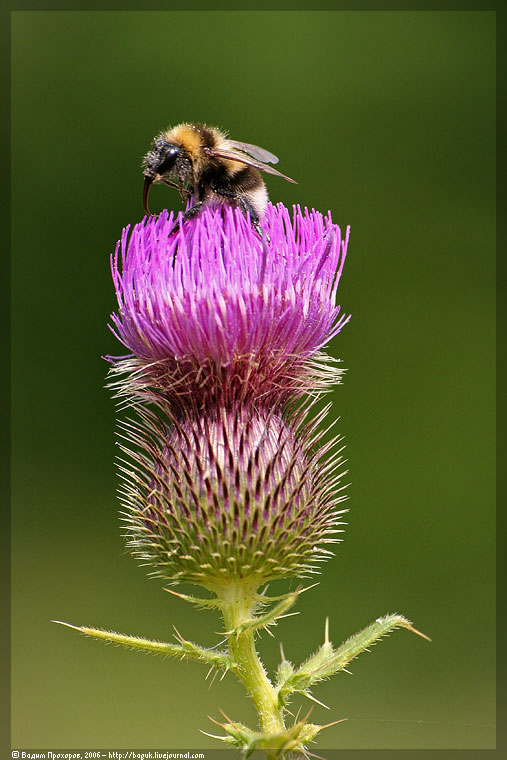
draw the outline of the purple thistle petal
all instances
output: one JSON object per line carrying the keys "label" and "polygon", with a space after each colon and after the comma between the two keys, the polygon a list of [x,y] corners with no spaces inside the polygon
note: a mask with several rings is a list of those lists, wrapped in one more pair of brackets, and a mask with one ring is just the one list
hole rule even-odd
{"label": "purple thistle petal", "polygon": [[[249,393],[258,397],[276,391],[286,396],[322,386],[323,373],[317,382],[309,369],[309,363],[330,338],[337,334],[349,319],[336,304],[336,293],[347,250],[349,228],[343,240],[339,227],[316,211],[294,207],[292,217],[283,205],[269,206],[263,224],[269,242],[262,241],[240,209],[223,206],[206,208],[197,218],[184,224],[179,215],[179,230],[170,234],[176,218],[166,212],[124,231],[110,262],[118,303],[118,313],[112,315],[111,330],[132,354],[128,359],[109,358],[117,372],[133,372],[128,390],[133,393],[150,387],[178,397],[187,393],[216,397],[226,385],[233,396]],[[336,369],[327,377],[327,383],[340,380]]]}

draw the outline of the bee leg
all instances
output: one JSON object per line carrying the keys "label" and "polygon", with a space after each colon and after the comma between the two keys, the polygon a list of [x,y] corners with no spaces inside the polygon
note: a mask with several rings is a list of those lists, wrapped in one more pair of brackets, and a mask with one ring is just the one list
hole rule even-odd
{"label": "bee leg", "polygon": [[[183,223],[197,215],[201,212],[204,206],[204,202],[199,202],[194,205],[189,209],[184,212],[182,218]],[[179,230],[180,225],[179,220],[175,222],[169,234],[173,234],[175,232]]]}
{"label": "bee leg", "polygon": [[263,232],[258,215],[248,200],[244,196],[233,190],[220,186],[211,185],[211,189],[215,194],[223,199],[223,201],[232,205],[239,206],[246,216],[249,216],[251,221],[252,225],[261,238],[263,238]]}
{"label": "bee leg", "polygon": [[261,239],[262,240],[269,244],[270,242],[270,238],[268,233],[264,231],[263,227],[262,227],[258,216],[247,201],[245,201],[246,206],[243,210],[250,215],[251,224]]}
{"label": "bee leg", "polygon": [[[190,190],[175,183],[167,179],[163,178],[161,181],[168,186],[177,189],[183,202],[189,198],[192,194]],[[186,194],[186,198],[184,197]]]}
{"label": "bee leg", "polygon": [[252,206],[246,198],[240,195],[237,199],[238,204],[245,214],[250,216],[251,223],[257,233],[262,240],[266,239],[267,244],[270,242],[269,235],[265,233],[260,223],[258,215]]}

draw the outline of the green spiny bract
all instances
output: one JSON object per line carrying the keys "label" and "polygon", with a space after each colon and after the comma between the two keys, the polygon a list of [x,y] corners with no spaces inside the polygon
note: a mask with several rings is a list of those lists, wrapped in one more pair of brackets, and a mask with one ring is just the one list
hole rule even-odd
{"label": "green spiny bract", "polygon": [[305,758],[309,756],[305,753],[306,745],[312,741],[322,729],[328,727],[308,723],[304,720],[294,722],[294,724],[281,731],[274,733],[266,733],[254,731],[244,724],[228,720],[227,724],[213,721],[225,731],[225,736],[220,736],[204,733],[215,738],[220,739],[227,744],[240,748],[245,758],[249,757],[254,751],[259,750],[269,751],[274,750],[280,758],[296,757],[292,753],[304,753]]}
{"label": "green spiny bract", "polygon": [[340,482],[343,472],[336,469],[342,460],[337,438],[325,444],[316,429],[326,410],[308,423],[304,411],[287,414],[265,410],[260,407],[256,409],[239,406],[231,412],[221,408],[200,416],[177,419],[172,414],[138,409],[138,420],[122,425],[129,445],[122,448],[130,457],[121,467],[124,483],[122,491],[128,548],[142,563],[150,566],[153,574],[174,583],[186,581],[214,590],[246,576],[261,584],[270,579],[307,575],[316,571],[316,564],[329,556],[328,544],[336,542],[342,513],[335,508],[344,498]]}

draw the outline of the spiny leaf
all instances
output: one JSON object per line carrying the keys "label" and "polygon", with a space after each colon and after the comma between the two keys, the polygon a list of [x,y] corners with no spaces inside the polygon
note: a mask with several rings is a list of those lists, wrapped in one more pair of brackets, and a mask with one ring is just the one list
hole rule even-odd
{"label": "spiny leaf", "polygon": [[169,643],[116,633],[111,631],[83,626],[76,626],[62,621],[52,620],[54,622],[76,630],[88,636],[131,649],[185,659],[200,661],[217,668],[222,668],[226,670],[238,668],[227,653],[204,648],[192,642],[185,640],[178,633],[179,644]]}
{"label": "spiny leaf", "polygon": [[256,750],[270,751],[274,750],[280,753],[280,759],[289,756],[285,753],[298,752],[306,753],[306,744],[312,741],[321,730],[342,721],[335,721],[324,726],[307,723],[309,713],[302,720],[294,720],[294,724],[278,732],[266,733],[255,731],[243,724],[233,721],[224,715],[227,722],[222,723],[210,717],[210,720],[224,730],[226,736],[219,736],[202,732],[207,735],[233,745],[241,749],[244,756],[248,757]]}
{"label": "spiny leaf", "polygon": [[361,653],[397,628],[403,627],[430,641],[429,637],[415,629],[407,619],[400,615],[395,614],[379,618],[364,629],[350,637],[341,645],[335,649],[329,639],[328,621],[326,621],[325,640],[321,647],[298,668],[290,672],[292,667],[288,667],[289,663],[283,667],[284,660],[279,668],[277,685],[280,706],[285,706],[290,695],[294,693],[301,693],[311,698],[310,689],[313,685],[345,669],[347,664]]}
{"label": "spiny leaf", "polygon": [[[277,620],[289,616],[285,614],[296,602],[299,592],[297,591],[283,596],[281,601],[263,614],[255,616],[237,626],[233,630],[225,632],[229,636],[238,637],[246,631],[254,631],[263,628],[268,630],[268,626],[276,624]],[[299,614],[297,613],[289,613],[292,614]]]}
{"label": "spiny leaf", "polygon": [[194,605],[199,609],[210,608],[220,608],[222,604],[221,600],[214,598],[199,598],[189,595],[174,591],[173,589],[168,588],[164,588],[163,590],[190,603]]}

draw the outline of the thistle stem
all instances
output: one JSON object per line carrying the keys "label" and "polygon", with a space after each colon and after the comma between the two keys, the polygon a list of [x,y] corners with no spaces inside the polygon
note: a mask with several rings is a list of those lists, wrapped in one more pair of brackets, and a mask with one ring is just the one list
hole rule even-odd
{"label": "thistle stem", "polygon": [[[258,598],[257,593],[258,584],[246,579],[239,579],[216,592],[221,602],[221,606],[228,638],[229,651],[231,658],[239,667],[236,673],[246,689],[258,713],[260,728],[264,734],[274,734],[283,731],[285,727],[276,692],[268,677],[256,650],[254,639],[254,631],[250,628],[237,632],[238,627],[252,620],[255,606]],[[279,753],[267,751],[267,758],[277,758]]]}

